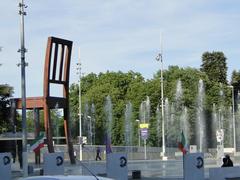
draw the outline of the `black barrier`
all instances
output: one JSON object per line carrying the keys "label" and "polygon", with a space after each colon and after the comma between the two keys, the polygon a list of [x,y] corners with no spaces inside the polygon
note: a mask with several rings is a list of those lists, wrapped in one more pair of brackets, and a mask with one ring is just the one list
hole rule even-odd
{"label": "black barrier", "polygon": [[132,173],[132,179],[141,179],[141,171],[139,170],[133,170]]}

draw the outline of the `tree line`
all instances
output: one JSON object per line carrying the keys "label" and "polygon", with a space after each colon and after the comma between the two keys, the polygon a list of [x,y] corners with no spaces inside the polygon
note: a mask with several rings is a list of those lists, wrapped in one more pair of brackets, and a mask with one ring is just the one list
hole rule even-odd
{"label": "tree line", "polygon": [[[136,145],[138,141],[138,125],[136,121],[140,115],[140,105],[148,96],[150,100],[150,123],[148,143],[151,146],[161,146],[161,139],[158,141],[157,122],[157,118],[156,113],[157,107],[161,108],[160,70],[150,79],[146,79],[138,72],[131,71],[124,73],[120,71],[114,72],[109,71],[97,74],[91,73],[81,78],[81,99],[83,130],[83,135],[87,136],[88,131],[87,126],[90,116],[94,122],[94,143],[99,144],[104,144],[104,134],[106,123],[106,116],[104,110],[104,106],[107,96],[111,96],[112,106],[112,144],[117,145],[124,145],[124,112],[127,104],[131,101],[132,107],[132,114],[131,119],[133,126],[133,144]],[[216,108],[225,107],[230,107],[232,103],[232,92],[229,85],[233,86],[235,105],[234,110],[237,111],[237,98],[240,87],[240,71],[233,71],[230,83],[227,79],[227,59],[223,52],[205,52],[202,56],[202,63],[200,68],[171,66],[163,70],[164,94],[165,99],[167,98],[170,103],[179,103],[188,109],[188,120],[192,128],[196,122],[196,111],[197,105],[196,101],[198,90],[198,85],[199,79],[203,80],[205,87],[204,115],[206,118],[206,124],[211,125],[213,120],[212,116],[213,108],[213,103]],[[0,117],[0,133],[11,131],[9,117],[9,100],[13,94],[13,88],[7,84],[0,86],[0,105],[1,110]],[[72,128],[72,132],[73,138],[77,140],[79,132],[79,83],[74,83],[70,85],[70,104]],[[57,110],[53,110],[54,117],[53,118],[59,128],[56,133],[63,136],[63,123],[61,115]],[[178,80],[181,80],[183,92],[181,102],[176,102],[176,88]],[[29,131],[33,131],[33,122],[32,113],[28,111],[27,116],[28,127]],[[214,141],[211,130],[207,130],[209,142]],[[194,132],[190,133],[190,143],[195,143]],[[18,129],[21,130],[21,123],[18,123]],[[42,115],[39,116],[43,119]]]}

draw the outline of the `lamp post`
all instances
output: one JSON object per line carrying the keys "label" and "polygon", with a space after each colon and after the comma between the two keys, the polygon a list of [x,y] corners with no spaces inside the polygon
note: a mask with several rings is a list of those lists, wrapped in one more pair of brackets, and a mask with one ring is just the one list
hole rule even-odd
{"label": "lamp post", "polygon": [[81,111],[81,69],[80,54],[80,47],[79,49],[79,63],[77,63],[77,68],[78,72],[77,72],[79,75],[79,114],[78,112],[79,120],[79,159],[81,162],[83,158],[82,155],[82,140],[83,142],[82,135],[82,126]]}
{"label": "lamp post", "polygon": [[234,95],[234,86],[229,86],[232,90],[232,116],[233,130],[233,141],[234,155],[236,154],[236,133],[235,118],[235,110]]}
{"label": "lamp post", "polygon": [[[168,158],[165,155],[165,124],[164,109],[164,98],[163,94],[164,96],[163,91],[163,65],[162,56],[162,52],[160,53],[158,54],[156,58],[156,60],[161,62],[161,82],[160,80],[161,84],[161,110],[162,114],[161,112],[162,118],[162,152],[161,156],[162,154],[162,159],[165,160]],[[162,47],[161,50],[162,51]]]}
{"label": "lamp post", "polygon": [[138,119],[136,119],[136,121],[138,124],[138,145],[140,148],[140,126],[139,128],[140,124],[140,120]]}
{"label": "lamp post", "polygon": [[23,172],[23,176],[26,177],[28,176],[28,167],[27,140],[27,132],[26,113],[26,89],[25,72],[25,68],[26,64],[25,59],[25,52],[26,54],[24,35],[24,17],[26,14],[26,12],[24,11],[27,6],[24,4],[24,0],[20,0],[19,6],[20,24],[20,34],[21,48],[17,51],[21,53],[21,63],[18,65],[21,65],[21,86],[22,104],[22,158]]}

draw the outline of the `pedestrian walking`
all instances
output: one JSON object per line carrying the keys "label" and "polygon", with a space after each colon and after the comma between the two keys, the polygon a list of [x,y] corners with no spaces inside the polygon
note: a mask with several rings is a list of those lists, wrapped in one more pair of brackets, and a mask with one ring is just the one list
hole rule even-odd
{"label": "pedestrian walking", "polygon": [[99,160],[101,160],[101,155],[100,157],[101,151],[100,147],[97,147],[96,154],[96,161]]}

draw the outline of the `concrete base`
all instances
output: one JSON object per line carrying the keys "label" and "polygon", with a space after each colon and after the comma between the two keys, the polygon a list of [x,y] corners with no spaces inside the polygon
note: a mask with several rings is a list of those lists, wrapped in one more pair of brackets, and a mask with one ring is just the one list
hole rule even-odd
{"label": "concrete base", "polygon": [[168,160],[168,157],[164,155],[166,154],[162,152],[160,154],[161,159],[164,160]]}
{"label": "concrete base", "polygon": [[168,161],[168,157],[166,156],[162,156],[162,160],[166,161],[167,159]]}

